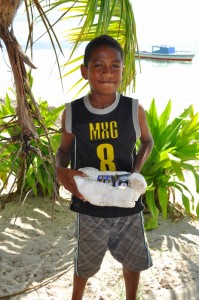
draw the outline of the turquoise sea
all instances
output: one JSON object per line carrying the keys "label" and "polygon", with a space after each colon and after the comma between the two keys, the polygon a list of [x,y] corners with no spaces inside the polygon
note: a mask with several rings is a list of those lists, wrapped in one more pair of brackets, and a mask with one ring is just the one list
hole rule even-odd
{"label": "turquoise sea", "polygon": [[[169,62],[161,62],[149,60],[141,60],[141,72],[137,61],[136,89],[134,93],[130,93],[130,96],[137,97],[146,109],[150,106],[152,98],[155,98],[156,104],[160,113],[162,111],[169,99],[172,99],[173,107],[173,115],[179,114],[192,103],[195,107],[195,111],[199,111],[199,86],[198,82],[199,74],[199,19],[197,13],[197,0],[190,0],[188,5],[186,0],[167,0],[167,5],[161,1],[157,0],[152,0],[148,1],[142,0],[131,0],[133,5],[137,28],[137,35],[140,50],[150,50],[152,45],[168,44],[175,46],[177,50],[189,50],[195,52],[195,57],[191,63]],[[71,86],[80,76],[80,72],[72,76],[63,79],[64,87],[63,91],[59,77],[52,48],[49,41],[48,37],[45,36],[35,44],[33,55],[33,62],[38,68],[32,72],[34,80],[33,90],[36,100],[40,97],[47,100],[50,105],[57,106],[70,101],[74,96],[76,92],[67,93]],[[12,78],[4,47],[0,51],[0,97],[4,97],[8,87],[12,87]],[[27,35],[26,21],[21,8],[15,18],[14,28],[17,38],[24,49]],[[70,45],[62,43],[65,57],[60,57],[62,64],[67,60],[70,49]],[[38,37],[43,31],[42,25],[38,25],[36,33]],[[63,28],[59,27],[56,31],[64,38]],[[83,54],[83,48],[78,51]]]}

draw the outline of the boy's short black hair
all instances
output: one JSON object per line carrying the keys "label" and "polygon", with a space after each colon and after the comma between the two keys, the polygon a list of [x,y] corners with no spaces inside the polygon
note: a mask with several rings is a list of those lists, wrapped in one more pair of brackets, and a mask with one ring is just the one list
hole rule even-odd
{"label": "boy's short black hair", "polygon": [[88,62],[90,58],[92,52],[97,48],[103,46],[107,46],[112,48],[120,52],[121,58],[123,61],[123,50],[121,46],[115,39],[108,35],[102,35],[100,36],[95,38],[88,43],[85,49],[84,60],[84,64],[87,69],[88,65]]}

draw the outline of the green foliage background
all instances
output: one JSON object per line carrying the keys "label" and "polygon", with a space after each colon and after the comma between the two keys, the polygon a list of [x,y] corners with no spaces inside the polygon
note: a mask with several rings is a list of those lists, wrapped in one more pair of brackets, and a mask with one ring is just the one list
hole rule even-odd
{"label": "green foliage background", "polygon": [[172,121],[170,117],[172,106],[172,101],[170,100],[162,113],[158,116],[154,98],[148,111],[146,112],[148,124],[154,139],[154,146],[151,154],[144,166],[142,170],[142,174],[146,179],[148,186],[146,193],[146,203],[151,213],[151,217],[146,225],[146,229],[158,228],[158,216],[160,210],[165,220],[167,216],[171,192],[177,190],[181,193],[182,201],[186,213],[190,214],[193,210],[199,218],[199,204],[195,203],[193,194],[187,185],[184,172],[188,171],[194,176],[197,194],[199,191],[199,173],[198,175],[199,166],[198,162],[199,156],[199,113],[195,113],[193,105],[191,105],[178,116],[176,116]]}
{"label": "green foliage background", "polygon": [[38,101],[38,105],[42,118],[42,125],[45,124],[45,126],[41,126],[41,120],[35,118],[35,124],[39,139],[36,139],[24,136],[18,123],[18,117],[12,104],[8,93],[5,98],[5,104],[0,105],[0,118],[1,122],[0,129],[0,162],[1,166],[0,171],[0,179],[2,183],[0,186],[0,193],[2,193],[4,189],[8,187],[8,183],[13,182],[11,186],[9,185],[8,195],[2,197],[2,202],[7,198],[12,198],[18,196],[21,198],[32,190],[35,195],[47,195],[51,197],[56,193],[56,183],[54,161],[54,155],[60,141],[60,127],[58,123],[59,114],[63,111],[64,106],[51,109],[49,107],[47,101]]}

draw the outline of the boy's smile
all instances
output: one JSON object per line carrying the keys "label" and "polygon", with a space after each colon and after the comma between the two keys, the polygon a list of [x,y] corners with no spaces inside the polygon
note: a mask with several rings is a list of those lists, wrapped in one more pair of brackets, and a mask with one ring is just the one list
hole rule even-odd
{"label": "boy's smile", "polygon": [[113,48],[106,46],[101,46],[92,51],[88,63],[88,67],[82,66],[81,71],[82,69],[82,74],[85,79],[88,79],[90,86],[92,95],[101,95],[108,96],[115,94],[122,81],[123,66],[123,62],[121,57],[120,52]]}

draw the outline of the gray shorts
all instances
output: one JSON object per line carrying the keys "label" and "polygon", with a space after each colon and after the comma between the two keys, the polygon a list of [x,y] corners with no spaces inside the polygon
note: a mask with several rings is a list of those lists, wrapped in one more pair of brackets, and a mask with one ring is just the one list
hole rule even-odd
{"label": "gray shorts", "polygon": [[152,262],[147,243],[145,237],[142,212],[131,216],[112,218],[103,218],[93,217],[81,214],[77,214],[76,233],[77,242],[74,257],[74,272],[79,276],[89,278],[98,272],[107,249],[111,252],[112,256],[126,268],[133,271],[142,271],[152,267]]}

